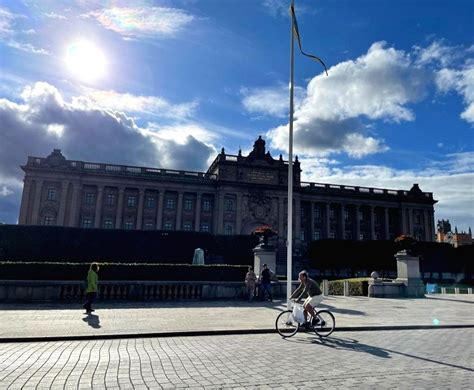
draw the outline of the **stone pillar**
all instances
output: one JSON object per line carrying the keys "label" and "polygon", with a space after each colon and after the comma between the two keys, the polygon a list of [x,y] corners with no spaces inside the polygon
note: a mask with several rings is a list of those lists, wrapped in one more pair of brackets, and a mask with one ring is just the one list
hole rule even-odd
{"label": "stone pillar", "polygon": [[164,205],[164,189],[160,189],[158,199],[157,211],[157,215],[156,226],[157,230],[161,230],[162,228],[163,213]]}
{"label": "stone pillar", "polygon": [[102,202],[103,204],[103,195],[104,187],[102,186],[98,186],[98,190],[97,194],[95,211],[94,224],[94,228],[100,228],[101,226],[102,206],[103,208]]}
{"label": "stone pillar", "polygon": [[239,193],[236,194],[237,199],[236,212],[236,234],[239,235],[241,234],[242,211],[242,195]]}
{"label": "stone pillar", "polygon": [[198,232],[200,231],[200,217],[201,211],[202,195],[201,193],[197,193],[196,203],[195,212],[195,231]]}
{"label": "stone pillar", "polygon": [[41,202],[42,189],[43,185],[43,180],[39,179],[35,180],[35,195],[33,204],[32,223],[33,224],[39,224],[42,222],[38,219],[40,218],[39,213]]}
{"label": "stone pillar", "polygon": [[385,235],[385,239],[388,240],[390,239],[389,222],[389,209],[390,208],[386,207],[384,209],[384,225]]}
{"label": "stone pillar", "polygon": [[284,218],[285,214],[284,201],[284,197],[279,197],[278,223],[279,225],[278,229],[278,233],[279,237],[285,239],[286,242],[286,236],[284,232]]}
{"label": "stone pillar", "polygon": [[325,205],[325,218],[326,224],[325,228],[326,232],[326,238],[330,238],[330,204],[328,201]]}
{"label": "stone pillar", "polygon": [[409,229],[408,230],[408,234],[412,236],[414,235],[414,223],[413,214],[413,210],[412,208],[408,208],[408,225]]}
{"label": "stone pillar", "polygon": [[177,208],[176,219],[175,230],[182,230],[182,218],[183,198],[183,192],[179,192],[178,195]]}
{"label": "stone pillar", "polygon": [[254,272],[259,275],[263,268],[263,264],[267,264],[267,267],[275,273],[276,273],[276,253],[275,248],[271,245],[260,244],[253,249],[254,255]]}
{"label": "stone pillar", "polygon": [[67,222],[65,220],[66,207],[67,199],[67,194],[69,185],[69,181],[63,181],[61,187],[61,192],[60,199],[58,216],[57,218],[56,225],[61,226],[67,226]]}
{"label": "stone pillar", "polygon": [[355,205],[355,210],[356,228],[356,239],[357,241],[360,240],[360,207],[359,205]]}
{"label": "stone pillar", "polygon": [[125,188],[121,187],[119,189],[119,193],[117,205],[117,210],[115,228],[117,229],[121,229],[122,227],[123,206]]}
{"label": "stone pillar", "polygon": [[79,183],[71,183],[73,184],[73,188],[71,204],[71,211],[69,217],[69,226],[72,227],[77,227],[78,223],[77,224],[78,215],[78,211],[80,207],[81,203],[80,195],[81,191],[81,187]]}
{"label": "stone pillar", "polygon": [[434,236],[436,233],[435,224],[434,215],[434,211],[430,209],[429,216],[431,227],[431,231],[432,233],[430,241],[432,242],[434,240]]}
{"label": "stone pillar", "polygon": [[432,241],[431,235],[432,237],[431,230],[431,225],[429,219],[429,215],[428,210],[424,210],[423,215],[423,224],[425,236],[425,241],[430,242]]}
{"label": "stone pillar", "polygon": [[301,200],[299,196],[295,196],[297,197],[294,197],[295,202],[294,203],[294,225],[295,223],[294,231],[294,235],[295,241],[300,241],[301,239]]}
{"label": "stone pillar", "polygon": [[28,209],[33,206],[29,204],[30,195],[32,187],[32,181],[29,179],[25,179],[24,182],[22,197],[20,210],[19,223],[21,225],[27,224],[27,221]]}
{"label": "stone pillar", "polygon": [[138,206],[137,217],[137,221],[136,228],[137,230],[141,230],[143,225],[143,217],[144,201],[145,191],[144,189],[140,189],[139,192]]}
{"label": "stone pillar", "polygon": [[370,238],[371,240],[375,240],[375,210],[374,206],[370,206]]}
{"label": "stone pillar", "polygon": [[310,236],[308,242],[310,242],[314,240],[315,231],[314,214],[314,202],[311,202],[310,200],[310,216],[309,214],[310,220]]}
{"label": "stone pillar", "polygon": [[344,240],[345,238],[345,207],[344,203],[341,203],[340,208],[340,214],[341,212],[340,219],[340,225],[341,239]]}
{"label": "stone pillar", "polygon": [[403,295],[407,297],[424,297],[425,287],[423,282],[420,277],[419,262],[419,256],[412,256],[404,250],[396,254],[395,257],[397,261],[397,279],[393,282],[398,283],[403,283],[405,287]]}
{"label": "stone pillar", "polygon": [[223,193],[219,193],[218,197],[218,201],[217,208],[215,208],[217,215],[217,224],[214,230],[216,235],[217,234],[223,234],[223,229],[224,209],[224,195]]}
{"label": "stone pillar", "polygon": [[409,230],[407,226],[407,221],[406,208],[402,206],[401,209],[401,222],[400,220],[401,226],[401,234],[409,234]]}

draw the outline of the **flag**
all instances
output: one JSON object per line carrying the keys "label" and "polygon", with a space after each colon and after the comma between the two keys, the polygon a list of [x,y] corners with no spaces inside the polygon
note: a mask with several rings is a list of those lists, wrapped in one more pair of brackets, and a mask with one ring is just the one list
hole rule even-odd
{"label": "flag", "polygon": [[320,63],[324,67],[326,75],[328,75],[327,68],[323,61],[318,57],[311,54],[306,53],[303,51],[297,22],[294,7],[293,5],[290,6],[292,21],[293,19],[293,32],[298,42],[299,48],[302,54]]}

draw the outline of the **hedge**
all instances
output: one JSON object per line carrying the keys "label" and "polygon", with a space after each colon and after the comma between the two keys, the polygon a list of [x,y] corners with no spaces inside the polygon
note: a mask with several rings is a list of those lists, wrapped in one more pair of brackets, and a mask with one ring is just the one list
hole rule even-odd
{"label": "hedge", "polygon": [[368,278],[358,278],[356,279],[349,279],[328,281],[328,285],[329,295],[344,295],[344,281],[349,281],[349,296],[368,296]]}
{"label": "hedge", "polygon": [[[135,263],[131,264],[115,263],[100,263],[99,280],[157,281],[244,281],[248,266],[234,265],[194,265],[172,264],[145,264]],[[79,263],[35,262],[0,262],[0,280],[86,280],[89,264]]]}

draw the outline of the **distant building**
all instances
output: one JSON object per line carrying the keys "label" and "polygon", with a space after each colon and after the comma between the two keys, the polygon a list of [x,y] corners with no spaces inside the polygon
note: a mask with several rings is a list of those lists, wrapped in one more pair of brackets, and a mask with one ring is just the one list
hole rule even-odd
{"label": "distant building", "polygon": [[468,233],[463,231],[459,233],[456,226],[453,233],[451,229],[451,225],[448,220],[438,220],[437,225],[437,232],[436,241],[439,242],[449,243],[455,247],[458,247],[464,245],[471,245],[473,244],[471,228],[469,227]]}
{"label": "distant building", "polygon": [[[57,148],[47,157],[30,157],[22,168],[25,173],[19,223],[29,225],[52,225],[91,228],[118,229],[145,229],[198,231],[230,235],[251,233],[258,225],[269,224],[278,232],[279,257],[285,262],[286,244],[288,162],[280,158],[275,160],[265,149],[265,141],[259,137],[248,156],[226,154],[223,148],[206,172],[177,171],[164,168],[149,168],[67,160]],[[311,240],[325,239],[370,240],[392,239],[401,234],[409,234],[422,241],[433,241],[435,236],[433,194],[421,191],[417,183],[409,190],[396,190],[304,182],[300,181],[300,164],[296,156],[294,164],[294,249],[299,254]]]}

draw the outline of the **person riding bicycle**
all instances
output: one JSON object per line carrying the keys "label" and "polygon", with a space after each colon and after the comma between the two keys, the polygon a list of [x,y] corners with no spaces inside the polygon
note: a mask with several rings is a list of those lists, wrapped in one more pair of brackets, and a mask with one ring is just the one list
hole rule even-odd
{"label": "person riding bicycle", "polygon": [[309,277],[307,271],[303,270],[299,273],[299,278],[300,284],[296,290],[292,294],[289,298],[295,300],[297,303],[302,297],[307,296],[303,304],[305,320],[306,322],[308,311],[313,318],[313,321],[317,322],[317,318],[315,315],[314,307],[322,302],[322,293],[319,286],[317,282]]}

